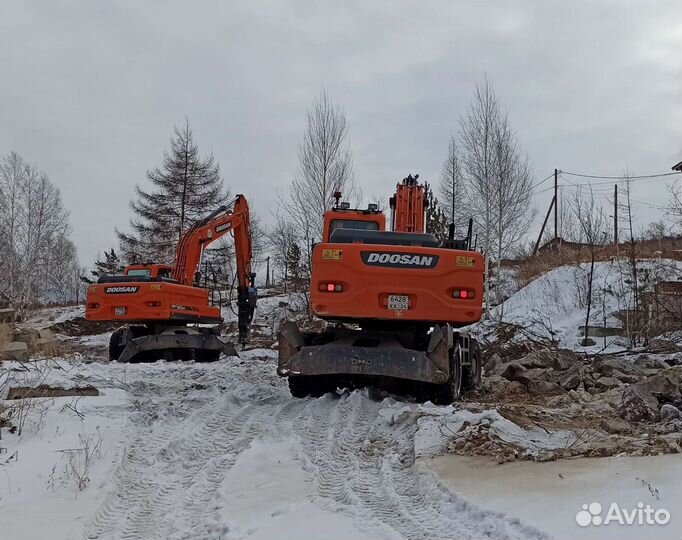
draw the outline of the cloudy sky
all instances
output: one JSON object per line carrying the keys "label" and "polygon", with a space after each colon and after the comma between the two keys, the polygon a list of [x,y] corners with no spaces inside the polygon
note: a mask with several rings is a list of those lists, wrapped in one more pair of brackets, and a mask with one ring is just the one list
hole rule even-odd
{"label": "cloudy sky", "polygon": [[[90,264],[97,253],[115,245],[113,229],[127,225],[134,184],[145,181],[145,171],[159,164],[173,127],[188,117],[202,152],[213,152],[233,193],[244,192],[266,221],[272,213],[277,189],[286,189],[296,169],[298,142],[303,128],[305,110],[324,86],[345,112],[349,122],[356,177],[366,194],[389,194],[395,181],[413,171],[428,179],[437,179],[450,134],[457,132],[459,115],[465,111],[476,83],[488,73],[540,180],[556,169],[602,175],[618,175],[627,167],[632,175],[665,172],[682,157],[682,4],[679,0],[628,2],[623,0],[494,2],[452,1],[406,2],[392,0],[364,1],[117,2],[68,1],[50,2],[1,0],[0,15],[0,155],[13,150],[45,170],[60,189],[72,216],[73,236],[84,264]],[[664,178],[636,184],[638,219],[644,223],[658,218],[667,198]],[[545,209],[551,193],[538,193],[537,208]]]}

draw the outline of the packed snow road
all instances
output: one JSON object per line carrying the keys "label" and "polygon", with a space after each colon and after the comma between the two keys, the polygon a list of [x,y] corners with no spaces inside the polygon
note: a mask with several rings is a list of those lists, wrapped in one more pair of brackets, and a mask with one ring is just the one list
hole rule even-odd
{"label": "packed snow road", "polygon": [[[416,417],[391,400],[375,401],[362,392],[300,400],[291,399],[285,382],[275,376],[272,355],[261,351],[211,364],[158,363],[145,365],[93,364],[85,366],[77,378],[101,386],[109,384],[125,388],[127,394],[122,424],[119,440],[110,457],[111,467],[98,487],[89,486],[80,498],[97,489],[98,507],[87,514],[75,530],[74,538],[101,539],[203,539],[338,537],[401,539],[544,539],[544,534],[511,518],[472,505],[442,485],[435,475],[415,462]],[[398,421],[394,413],[398,408],[403,409]]]}

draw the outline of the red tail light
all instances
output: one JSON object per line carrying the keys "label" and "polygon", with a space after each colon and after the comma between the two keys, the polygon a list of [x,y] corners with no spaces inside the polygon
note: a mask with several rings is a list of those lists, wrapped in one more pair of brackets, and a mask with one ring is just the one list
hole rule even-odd
{"label": "red tail light", "polygon": [[343,292],[343,285],[339,283],[320,282],[319,287],[319,292]]}
{"label": "red tail light", "polygon": [[475,290],[469,289],[452,289],[452,297],[460,299],[471,299],[475,298]]}

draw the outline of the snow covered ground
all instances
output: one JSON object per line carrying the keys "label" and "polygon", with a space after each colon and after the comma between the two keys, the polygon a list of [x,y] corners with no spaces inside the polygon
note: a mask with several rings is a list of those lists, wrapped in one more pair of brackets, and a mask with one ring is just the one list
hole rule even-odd
{"label": "snow covered ground", "polygon": [[[594,539],[599,540],[679,540],[682,527],[682,459],[679,454],[645,457],[584,458],[576,460],[562,460],[544,463],[518,462],[497,465],[486,458],[445,455],[428,460],[427,464],[447,486],[476,504],[484,505],[518,517],[527,523],[542,529],[558,540]],[[603,517],[612,503],[630,512],[640,503],[669,511],[671,519],[666,525],[622,525],[616,521],[598,526],[592,525],[580,527],[575,518],[582,504],[601,503]]]}
{"label": "snow covered ground", "polygon": [[[0,368],[0,387],[47,384],[65,387],[93,385],[101,392],[98,397],[39,398],[17,413],[26,418],[20,435],[3,428],[0,443],[0,539],[243,539],[299,538],[466,539],[646,539],[679,540],[682,493],[682,460],[676,455],[639,458],[561,460],[549,463],[523,462],[497,466],[484,459],[441,455],[453,437],[472,426],[485,425],[487,433],[520,449],[521,456],[537,458],[575,443],[575,432],[519,426],[491,407],[474,412],[458,408],[408,403],[395,398],[375,399],[368,390],[301,400],[291,399],[285,381],[275,375],[276,352],[260,348],[213,364],[178,363],[124,364],[103,362],[85,354],[74,358],[21,364],[5,362]],[[567,290],[574,277],[567,268],[549,273],[511,297],[505,305],[505,317],[521,319],[534,308],[551,309],[550,298],[561,300],[552,320],[566,344],[575,338],[573,326],[578,307]],[[640,499],[670,510],[673,518],[667,527],[578,527],[574,517],[584,503],[614,501],[634,506]],[[274,296],[261,301],[255,322],[266,327],[286,315],[296,297]],[[71,308],[37,315],[28,324],[41,327],[83,315]],[[77,337],[82,346],[105,350],[109,334]]]}
{"label": "snow covered ground", "polygon": [[[299,401],[291,398],[285,384],[275,376],[273,352],[258,350],[214,364],[156,363],[142,366],[100,363],[58,364],[40,367],[40,380],[54,384],[95,384],[103,394],[99,397],[46,400],[45,412],[37,413],[20,436],[4,433],[0,481],[0,519],[11,539],[49,538],[203,538],[299,538],[303,531],[316,538],[480,538],[545,538],[542,532],[482,506],[475,506],[445,486],[417,461],[416,444],[421,407],[388,400],[374,401],[364,391]],[[82,491],[65,469],[70,455],[84,457],[84,439],[101,445],[86,473],[89,480]],[[37,374],[10,372],[18,384]]]}
{"label": "snow covered ground", "polygon": [[[585,324],[586,307],[585,302],[589,265],[585,263],[579,265],[563,266],[550,270],[513,294],[503,303],[491,310],[490,321],[484,321],[473,326],[482,334],[490,334],[497,326],[500,315],[503,322],[516,324],[524,328],[525,335],[557,340],[563,347],[591,352],[604,349],[602,338],[596,338],[597,346],[586,349],[580,345],[581,337],[578,329]],[[632,308],[632,302],[630,266],[623,259],[595,263],[593,286],[593,301],[589,325],[622,328],[622,322],[614,316],[621,310]],[[638,260],[639,286],[644,290],[652,290],[655,282],[659,280],[677,280],[682,278],[682,262],[666,259]],[[622,350],[624,342],[620,337],[608,337],[606,351]]]}

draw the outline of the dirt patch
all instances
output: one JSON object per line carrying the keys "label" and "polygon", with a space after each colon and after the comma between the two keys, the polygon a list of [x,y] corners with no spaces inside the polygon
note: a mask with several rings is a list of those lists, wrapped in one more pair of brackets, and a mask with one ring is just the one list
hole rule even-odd
{"label": "dirt patch", "polygon": [[121,322],[113,321],[89,321],[82,317],[78,317],[61,323],[54,324],[49,328],[52,332],[68,336],[72,336],[76,337],[100,334],[112,331],[122,326]]}
{"label": "dirt patch", "polygon": [[31,398],[51,398],[73,396],[99,396],[99,392],[97,388],[91,386],[68,388],[55,387],[48,385],[40,385],[36,387],[10,387],[8,393],[7,400],[11,400]]}

